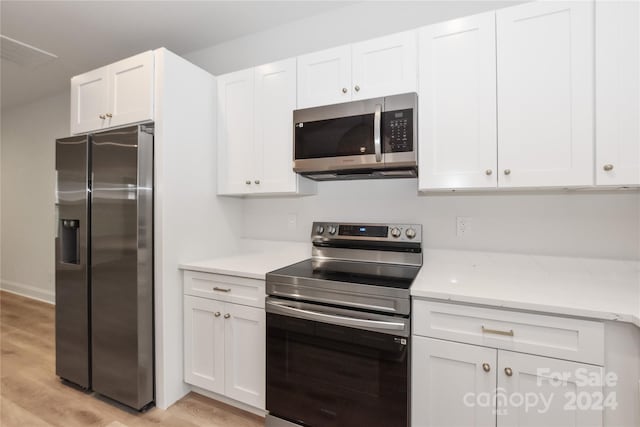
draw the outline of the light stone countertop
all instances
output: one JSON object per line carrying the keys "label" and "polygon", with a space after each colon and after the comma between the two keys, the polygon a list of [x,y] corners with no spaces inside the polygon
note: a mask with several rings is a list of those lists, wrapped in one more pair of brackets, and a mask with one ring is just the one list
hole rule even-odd
{"label": "light stone countertop", "polygon": [[424,298],[462,303],[478,304],[500,308],[535,311],[544,313],[628,322],[640,327],[640,262],[603,259],[547,256],[467,251],[426,249],[424,253],[423,266],[411,289],[411,295],[416,298]]}

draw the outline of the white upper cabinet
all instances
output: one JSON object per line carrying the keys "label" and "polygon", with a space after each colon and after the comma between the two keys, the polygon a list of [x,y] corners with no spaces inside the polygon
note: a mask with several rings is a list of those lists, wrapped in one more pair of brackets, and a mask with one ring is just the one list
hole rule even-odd
{"label": "white upper cabinet", "polygon": [[373,98],[393,94],[412,92],[416,92],[417,66],[417,38],[416,31],[409,31],[353,44],[351,53],[352,57],[352,100]]}
{"label": "white upper cabinet", "polygon": [[153,52],[150,51],[112,64],[109,71],[111,86],[109,91],[110,101],[109,113],[113,116],[108,118],[110,126],[118,126],[150,119],[153,117],[154,73],[154,61]]}
{"label": "white upper cabinet", "polygon": [[218,194],[223,195],[276,194],[309,194],[315,192],[316,187],[315,183],[293,172],[293,111],[296,107],[296,59],[290,59],[228,74],[218,77]]}
{"label": "white upper cabinet", "polygon": [[254,167],[255,175],[254,190],[267,193],[288,192],[295,192],[297,188],[297,174],[292,170],[293,152],[293,111],[296,107],[296,60],[293,58],[282,61],[257,67],[254,72],[255,80],[255,96],[254,101],[255,109],[254,138]]}
{"label": "white upper cabinet", "polygon": [[153,119],[154,71],[154,56],[151,50],[104,67],[71,78],[71,121],[70,126],[72,134],[82,133],[112,127],[149,120]]}
{"label": "white upper cabinet", "polygon": [[575,2],[554,2],[527,3],[497,11],[497,70],[498,144],[499,183],[501,187],[561,187],[593,185],[593,80],[593,3],[585,1]]}
{"label": "white upper cabinet", "polygon": [[297,57],[298,77],[298,108],[305,108],[320,105],[327,105],[351,100],[351,47],[347,45]]}
{"label": "white upper cabinet", "polygon": [[416,31],[409,31],[304,55],[298,57],[298,108],[306,108],[310,107],[416,91],[417,73],[417,38]]}
{"label": "white upper cabinet", "polygon": [[71,133],[75,134],[92,130],[100,129],[106,126],[106,113],[108,109],[109,102],[108,97],[108,67],[103,67],[72,78],[71,83]]}
{"label": "white upper cabinet", "polygon": [[217,120],[218,166],[218,194],[242,194],[250,191],[254,180],[252,175],[253,165],[253,159],[254,105],[253,101],[254,91],[254,77],[253,68],[219,76],[217,80],[218,93]]}
{"label": "white upper cabinet", "polygon": [[458,19],[425,27],[419,30],[419,134],[420,138],[419,157],[419,190],[474,188],[495,188],[497,184],[496,75],[495,13],[489,13]]}
{"label": "white upper cabinet", "polygon": [[632,186],[640,185],[640,4],[636,1],[597,1],[596,6],[596,158],[595,166],[597,185]]}

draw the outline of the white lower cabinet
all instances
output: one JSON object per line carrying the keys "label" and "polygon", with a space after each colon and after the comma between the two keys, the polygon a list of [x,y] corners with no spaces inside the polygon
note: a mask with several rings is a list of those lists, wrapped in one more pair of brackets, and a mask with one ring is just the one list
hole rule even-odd
{"label": "white lower cabinet", "polygon": [[603,378],[603,369],[597,366],[485,347],[423,337],[413,336],[412,403],[412,427],[544,427],[587,427],[603,425],[603,411],[592,407],[603,400],[603,385],[589,385],[580,383],[587,378],[598,379]]}
{"label": "white lower cabinet", "polygon": [[185,331],[184,356],[185,382],[222,395],[261,409],[265,408],[265,314],[264,309],[186,295],[184,295],[184,325]]}
{"label": "white lower cabinet", "polygon": [[[603,325],[597,322],[531,314],[428,301],[415,300],[413,306],[412,389],[412,427],[602,427],[608,400],[603,384],[604,379],[603,358],[599,354],[604,351],[604,337],[594,324]],[[558,353],[554,344],[548,340],[554,333],[562,338],[564,331],[581,339],[584,343],[573,350],[571,340],[565,337],[566,353]],[[523,352],[525,348],[532,353],[538,350],[542,353],[572,355],[578,362]],[[470,333],[477,329],[481,330],[482,336]],[[512,319],[508,325],[502,317]],[[476,319],[477,328],[470,319]]]}
{"label": "white lower cabinet", "polygon": [[603,386],[582,384],[583,378],[602,379],[603,375],[602,367],[508,351],[498,350],[498,392],[504,395],[504,406],[498,406],[498,427],[594,427],[603,425],[603,410],[597,408],[597,402],[603,403]]}
{"label": "white lower cabinet", "polygon": [[492,396],[496,388],[497,350],[489,348],[422,337],[413,337],[412,372],[412,426],[417,427],[456,427],[460,426],[479,427],[491,427],[496,425],[496,409],[488,405],[481,406],[474,403],[481,396]]}

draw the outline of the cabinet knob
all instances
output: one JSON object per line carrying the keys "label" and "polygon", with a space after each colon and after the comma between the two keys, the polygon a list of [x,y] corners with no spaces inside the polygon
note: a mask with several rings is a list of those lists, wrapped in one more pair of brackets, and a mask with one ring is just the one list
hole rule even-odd
{"label": "cabinet knob", "polygon": [[254,183],[256,184],[260,184],[260,180],[255,180]]}
{"label": "cabinet knob", "polygon": [[356,85],[354,88],[355,91],[358,92],[360,91],[360,89],[359,85]]}
{"label": "cabinet knob", "polygon": [[231,317],[230,314],[228,314],[228,313],[224,315],[224,318],[227,319]]}
{"label": "cabinet knob", "polygon": [[103,113],[102,115],[99,115],[99,118],[104,120],[106,117]]}
{"label": "cabinet knob", "polygon": [[110,113],[108,113],[107,112],[106,117],[111,118],[114,116]]}
{"label": "cabinet knob", "polygon": [[613,170],[614,166],[611,164],[606,164],[603,166],[603,170],[605,171],[609,171]]}
{"label": "cabinet knob", "polygon": [[482,367],[485,372],[490,372],[491,368],[489,364],[488,363],[484,363],[483,362]]}
{"label": "cabinet knob", "polygon": [[345,93],[346,94],[348,90],[345,86],[343,89],[342,87],[342,93]]}
{"label": "cabinet knob", "polygon": [[246,185],[250,185],[251,183],[251,181],[250,180],[246,180],[245,183]]}
{"label": "cabinet knob", "polygon": [[216,317],[218,317],[222,314],[219,312],[215,312],[214,315]]}
{"label": "cabinet knob", "polygon": [[492,175],[493,172],[492,169],[487,169],[485,172],[486,175],[488,176]]}
{"label": "cabinet knob", "polygon": [[504,172],[505,175],[510,175],[511,171],[510,169],[505,169]]}
{"label": "cabinet knob", "polygon": [[504,370],[505,374],[510,377],[513,375],[513,372],[511,368],[507,367]]}

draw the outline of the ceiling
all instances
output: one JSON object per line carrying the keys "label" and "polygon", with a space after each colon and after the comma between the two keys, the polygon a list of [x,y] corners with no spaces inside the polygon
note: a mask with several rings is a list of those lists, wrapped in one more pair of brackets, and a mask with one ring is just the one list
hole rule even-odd
{"label": "ceiling", "polygon": [[352,2],[328,1],[24,1],[1,0],[0,5],[0,34],[54,54],[59,57],[44,64],[33,66],[21,66],[3,58],[0,63],[1,79],[1,108],[10,107],[31,102],[39,98],[60,92],[69,87],[69,79],[73,76],[146,50],[164,47],[178,54],[183,54],[330,10],[347,5]]}

